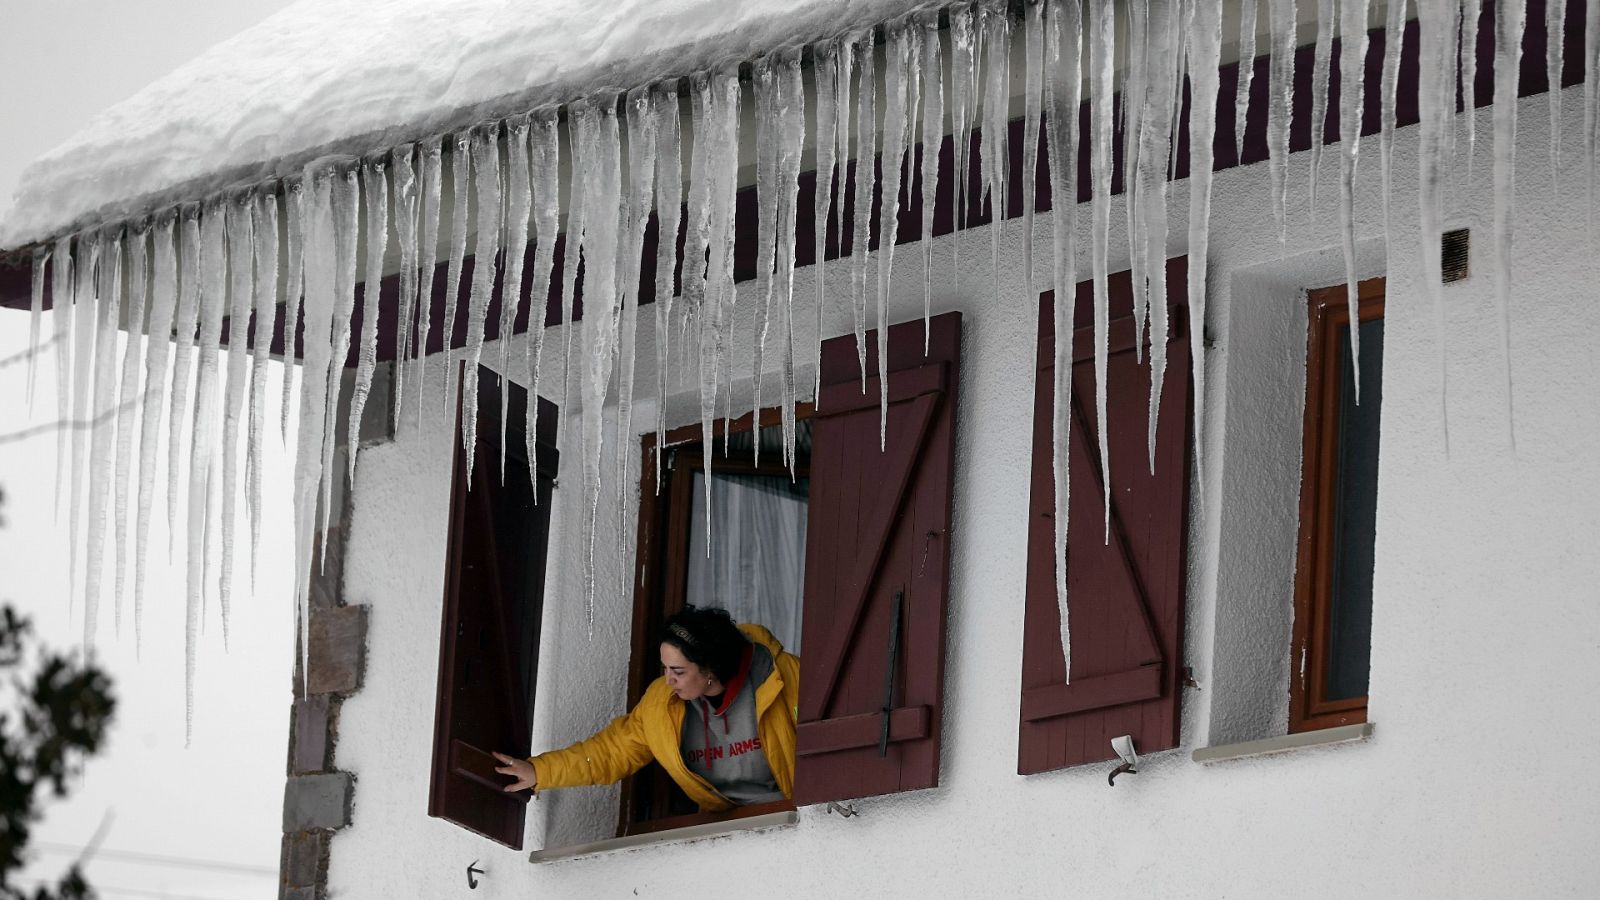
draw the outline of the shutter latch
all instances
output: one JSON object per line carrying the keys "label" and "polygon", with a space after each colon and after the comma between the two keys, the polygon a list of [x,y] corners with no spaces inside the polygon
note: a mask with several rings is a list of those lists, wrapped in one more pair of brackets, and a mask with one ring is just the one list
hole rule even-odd
{"label": "shutter latch", "polygon": [[1132,737],[1128,735],[1122,735],[1111,739],[1110,743],[1113,750],[1122,761],[1108,776],[1108,785],[1114,786],[1115,778],[1121,774],[1138,774],[1138,758]]}
{"label": "shutter latch", "polygon": [[881,709],[881,723],[878,753],[880,758],[886,757],[890,736],[890,729],[893,706],[895,676],[898,662],[904,589],[896,589],[893,600],[888,647],[883,701]]}
{"label": "shutter latch", "polygon": [[467,876],[469,889],[475,890],[478,885],[477,875],[485,874],[484,870],[477,868],[476,864],[479,860],[474,860],[467,868]]}

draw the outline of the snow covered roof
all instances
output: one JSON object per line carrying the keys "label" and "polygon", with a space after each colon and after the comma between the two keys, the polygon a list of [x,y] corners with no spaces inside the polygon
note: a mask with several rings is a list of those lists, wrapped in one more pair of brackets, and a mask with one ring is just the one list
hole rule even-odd
{"label": "snow covered roof", "polygon": [[324,153],[363,153],[460,126],[602,91],[622,90],[868,27],[923,4],[914,0],[487,0],[304,0],[228,40],[91,120],[82,130],[25,170],[13,210],[0,227],[0,248],[14,248],[89,224],[139,214],[177,200],[193,200],[227,185],[298,173],[305,162]]}

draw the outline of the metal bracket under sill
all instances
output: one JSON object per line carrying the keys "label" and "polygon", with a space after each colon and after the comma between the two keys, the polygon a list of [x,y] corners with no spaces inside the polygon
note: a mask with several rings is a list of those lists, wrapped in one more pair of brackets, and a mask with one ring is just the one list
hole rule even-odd
{"label": "metal bracket under sill", "polygon": [[631,835],[562,847],[537,850],[530,853],[529,862],[538,864],[660,844],[692,841],[731,833],[795,825],[799,816],[794,809],[695,825],[658,832]]}

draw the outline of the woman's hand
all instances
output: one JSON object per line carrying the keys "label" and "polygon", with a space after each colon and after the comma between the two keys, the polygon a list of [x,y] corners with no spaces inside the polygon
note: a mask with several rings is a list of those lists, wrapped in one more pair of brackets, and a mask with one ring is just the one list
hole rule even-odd
{"label": "woman's hand", "polygon": [[504,765],[495,769],[497,773],[513,777],[515,782],[502,788],[506,792],[514,792],[526,789],[536,788],[537,782],[536,772],[532,764],[528,760],[511,757],[494,751],[493,756]]}

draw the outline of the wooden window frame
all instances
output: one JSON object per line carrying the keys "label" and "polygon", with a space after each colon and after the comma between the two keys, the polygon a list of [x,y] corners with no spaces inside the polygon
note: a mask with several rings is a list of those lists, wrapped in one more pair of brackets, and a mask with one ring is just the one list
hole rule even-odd
{"label": "wooden window frame", "polygon": [[[701,426],[697,423],[667,431],[662,446],[663,452],[685,446],[681,478],[662,461],[662,490],[657,490],[656,435],[652,432],[641,437],[641,477],[632,628],[633,642],[628,677],[628,703],[631,709],[658,675],[658,650],[654,638],[664,618],[682,608],[685,599],[692,499],[692,471],[704,470],[703,448],[688,449],[703,442]],[[616,836],[650,833],[796,808],[787,800],[736,808],[725,812],[646,816],[646,809],[666,809],[675,786],[655,763],[623,780]],[[774,474],[788,471],[779,453],[758,467],[748,460],[716,463],[715,471],[742,474]],[[748,413],[727,422],[717,422],[713,438],[752,432],[755,415]],[[782,407],[767,407],[760,411],[760,425],[763,430],[782,428]],[[812,403],[796,403],[795,422],[810,419],[815,408]],[[809,468],[798,464],[796,477],[806,477]]]}
{"label": "wooden window frame", "polygon": [[[1339,341],[1350,321],[1346,286],[1341,284],[1309,292],[1306,394],[1291,659],[1289,734],[1367,722],[1367,696],[1330,701],[1326,696],[1331,634],[1330,628],[1335,531],[1340,393],[1342,377]],[[1363,323],[1384,317],[1385,279],[1374,277],[1358,284],[1358,317]]]}

